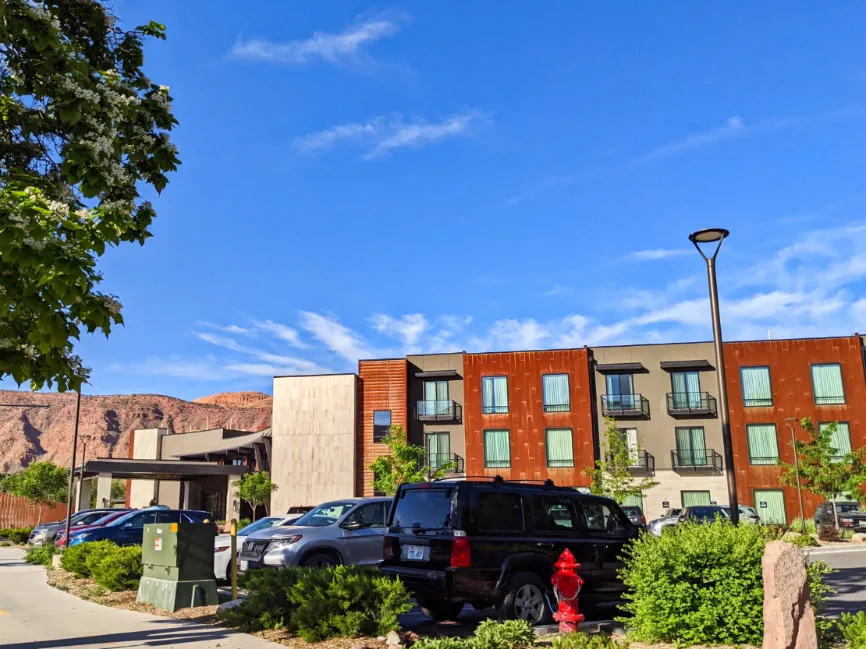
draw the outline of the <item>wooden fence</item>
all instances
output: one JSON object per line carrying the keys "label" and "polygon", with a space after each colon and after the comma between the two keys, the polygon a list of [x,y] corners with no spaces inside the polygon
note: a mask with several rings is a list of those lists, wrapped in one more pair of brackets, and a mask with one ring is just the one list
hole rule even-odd
{"label": "wooden fence", "polygon": [[38,506],[28,499],[5,493],[0,493],[0,528],[11,528],[35,526],[40,518],[40,508],[41,510],[41,523],[56,521],[66,518],[67,504],[59,503],[53,506]]}

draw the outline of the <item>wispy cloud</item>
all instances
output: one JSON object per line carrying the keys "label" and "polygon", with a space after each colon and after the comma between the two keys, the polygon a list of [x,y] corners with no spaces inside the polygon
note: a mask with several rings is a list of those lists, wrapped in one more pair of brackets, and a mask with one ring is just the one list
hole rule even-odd
{"label": "wispy cloud", "polygon": [[301,311],[300,316],[301,326],[315,338],[326,346],[329,350],[338,354],[347,360],[355,362],[359,359],[373,356],[367,344],[360,335],[340,323],[337,318],[306,311]]}
{"label": "wispy cloud", "polygon": [[195,323],[197,326],[204,327],[235,335],[251,335],[255,333],[254,329],[237,326],[233,324],[229,325],[221,325],[205,321],[199,321]]}
{"label": "wispy cloud", "polygon": [[733,137],[740,136],[747,132],[747,128],[742,118],[735,116],[729,118],[724,125],[701,132],[691,134],[683,138],[658,147],[636,160],[637,164],[644,163],[699,149]]}
{"label": "wispy cloud", "polygon": [[279,339],[290,344],[291,346],[299,348],[306,348],[309,346],[301,340],[298,331],[291,327],[269,320],[263,321],[254,321],[254,324],[257,329],[268,332],[274,335]]}
{"label": "wispy cloud", "polygon": [[277,42],[265,39],[238,40],[228,54],[235,59],[258,60],[289,64],[304,64],[319,60],[337,64],[360,61],[365,55],[365,49],[377,41],[395,34],[400,31],[407,18],[404,14],[390,13],[358,22],[338,33],[315,32],[309,39],[284,42]]}
{"label": "wispy cloud", "polygon": [[424,335],[430,328],[430,324],[422,313],[408,314],[398,318],[386,314],[380,313],[372,316],[370,321],[376,331],[399,338],[408,348],[414,349]]}
{"label": "wispy cloud", "polygon": [[629,255],[629,258],[635,261],[648,261],[661,260],[690,254],[690,251],[681,249],[650,249],[646,250],[636,251]]}
{"label": "wispy cloud", "polygon": [[476,110],[453,115],[437,123],[431,123],[418,119],[408,123],[397,117],[389,119],[381,116],[362,123],[350,123],[336,126],[319,132],[311,133],[296,139],[295,146],[300,153],[311,153],[328,151],[341,141],[353,142],[369,148],[363,159],[369,160],[386,156],[393,150],[401,148],[420,148],[447,138],[469,136],[473,131],[473,126],[487,119]]}
{"label": "wispy cloud", "polygon": [[574,293],[574,289],[571,287],[558,284],[555,284],[549,288],[543,291],[539,295],[542,297],[552,297],[556,296],[569,295]]}

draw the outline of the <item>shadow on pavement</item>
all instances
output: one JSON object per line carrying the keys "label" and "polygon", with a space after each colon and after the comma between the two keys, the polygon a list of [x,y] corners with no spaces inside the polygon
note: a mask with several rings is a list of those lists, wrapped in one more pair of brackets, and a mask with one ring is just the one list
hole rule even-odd
{"label": "shadow on pavement", "polygon": [[[837,568],[835,572],[825,577],[825,583],[836,590],[836,594],[830,596],[826,615],[837,616],[842,612],[855,613],[863,609],[862,593],[866,590],[866,570],[860,566],[850,568]],[[858,602],[854,597],[860,598]]]}
{"label": "shadow on pavement", "polygon": [[152,629],[50,640],[5,644],[2,649],[50,649],[93,645],[102,646],[110,643],[125,646],[148,646],[159,647],[178,646],[189,643],[218,641],[226,638],[234,633],[230,630],[219,627],[190,623],[185,624],[179,621],[171,620],[176,625],[172,628],[164,628],[156,627]]}

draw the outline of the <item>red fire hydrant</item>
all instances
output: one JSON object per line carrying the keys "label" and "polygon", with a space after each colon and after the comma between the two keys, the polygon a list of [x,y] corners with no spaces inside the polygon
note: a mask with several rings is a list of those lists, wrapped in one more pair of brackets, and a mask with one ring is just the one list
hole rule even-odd
{"label": "red fire hydrant", "polygon": [[576,631],[578,624],[584,620],[584,615],[579,613],[577,598],[584,581],[574,570],[580,567],[569,549],[565,549],[554,566],[559,570],[552,576],[551,581],[558,604],[557,612],[552,617],[559,622],[559,629],[561,633],[568,633]]}

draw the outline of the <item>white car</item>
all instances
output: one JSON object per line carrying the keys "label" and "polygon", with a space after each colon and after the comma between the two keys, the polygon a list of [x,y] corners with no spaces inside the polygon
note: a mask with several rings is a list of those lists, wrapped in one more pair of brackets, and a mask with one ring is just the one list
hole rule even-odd
{"label": "white car", "polygon": [[[277,516],[267,516],[237,531],[236,549],[239,554],[246,536],[255,532],[271,528],[289,525],[300,518],[301,514],[289,514]],[[230,579],[231,539],[231,534],[222,534],[215,537],[214,558],[214,572],[216,580],[225,580]]]}

